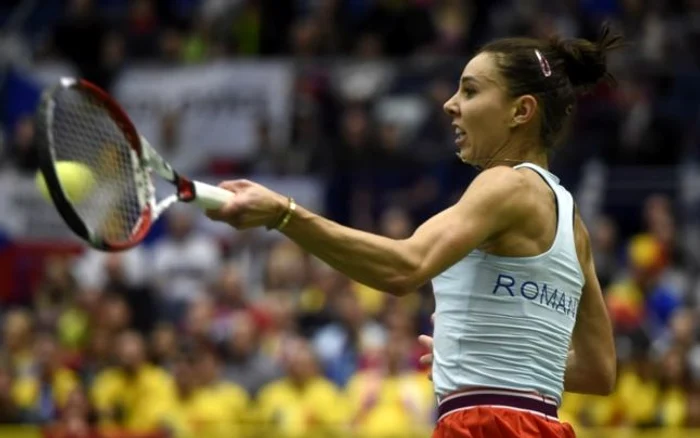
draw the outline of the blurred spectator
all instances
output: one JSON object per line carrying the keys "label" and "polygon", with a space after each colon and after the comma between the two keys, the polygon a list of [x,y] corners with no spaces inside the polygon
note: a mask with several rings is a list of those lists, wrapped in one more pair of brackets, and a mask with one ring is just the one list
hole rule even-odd
{"label": "blurred spectator", "polygon": [[277,362],[281,362],[287,344],[296,337],[298,329],[296,314],[296,306],[295,301],[291,294],[285,291],[273,291],[267,293],[259,304],[260,309],[265,313],[265,325],[261,342],[262,352]]}
{"label": "blurred spectator", "polygon": [[272,381],[281,377],[281,371],[277,365],[271,358],[264,354],[260,347],[260,333],[254,319],[249,314],[244,314],[231,321],[231,330],[226,346],[226,362],[223,373],[225,379],[243,387],[251,397],[255,397],[260,389]]}
{"label": "blurred spectator", "polygon": [[654,353],[658,356],[664,355],[670,350],[677,349],[686,354],[690,351],[696,338],[698,328],[695,320],[696,316],[695,312],[685,308],[681,308],[674,313],[665,332],[658,337],[652,345]]}
{"label": "blurred spectator", "polygon": [[290,34],[291,48],[291,52],[294,56],[302,58],[323,54],[323,41],[319,30],[319,23],[311,18],[303,18],[294,22]]}
{"label": "blurred spectator", "polygon": [[150,432],[164,425],[172,403],[175,399],[174,384],[171,377],[161,368],[153,366],[146,361],[146,345],[141,335],[135,332],[126,332],[118,336],[116,343],[118,365],[106,369],[98,374],[92,387],[91,398],[97,410],[101,426],[134,432]]}
{"label": "blurred spectator", "polygon": [[252,158],[251,173],[261,175],[269,174],[274,175],[282,175],[286,174],[291,164],[288,159],[288,151],[273,144],[271,136],[271,128],[269,122],[261,118],[257,123],[258,139],[256,153]]}
{"label": "blurred spectator", "polygon": [[414,229],[411,219],[406,210],[394,207],[395,208],[387,208],[381,216],[379,222],[379,230],[382,235],[394,239],[405,239],[411,236]]}
{"label": "blurred spectator", "polygon": [[61,354],[57,341],[53,334],[43,333],[36,337],[34,351],[33,374],[19,377],[16,381],[13,389],[13,393],[18,406],[22,409],[26,419],[34,423],[45,424],[57,419],[59,411],[65,407],[71,393],[78,388],[79,382],[73,371],[63,367]]}
{"label": "blurred spectator", "polygon": [[181,134],[183,119],[183,112],[176,109],[170,109],[161,115],[158,128],[159,140],[158,144],[159,150],[164,158],[178,171],[188,175],[195,174],[202,171],[208,161],[199,149],[183,143],[181,138]]}
{"label": "blurred spectator", "polygon": [[309,336],[314,333],[322,326],[328,323],[332,317],[333,310],[331,304],[335,295],[348,289],[350,285],[350,280],[319,259],[312,257],[309,260],[309,279],[307,285],[302,291],[299,298],[300,313],[300,329],[305,336]]}
{"label": "blurred spectator", "polygon": [[[159,44],[162,62],[166,64],[177,65],[182,61],[183,57],[188,59],[194,56],[185,53],[185,37],[179,29],[171,26],[163,30],[163,31],[160,37]],[[160,146],[165,150],[166,146]]]}
{"label": "blurred spectator", "polygon": [[14,371],[12,365],[6,358],[0,357],[0,425],[12,424],[19,423],[23,421],[20,408],[17,403],[13,393],[14,383]]}
{"label": "blurred spectator", "polygon": [[81,76],[102,86],[108,85],[103,82],[97,73],[101,64],[101,58],[106,36],[109,29],[106,22],[100,17],[93,0],[70,0],[66,9],[66,16],[58,22],[54,29],[53,40],[54,49],[62,56],[68,59],[77,66]]}
{"label": "blurred spectator", "polygon": [[[379,148],[374,158],[374,164],[375,168],[373,182],[375,191],[382,194],[377,200],[378,204],[378,211],[383,211],[396,204],[408,207],[416,211],[428,203],[434,200],[437,193],[437,187],[420,187],[431,179],[427,175],[420,178],[420,163],[406,150],[401,128],[397,123],[385,122],[379,125]],[[428,194],[424,193],[427,188]]]}
{"label": "blurred spectator", "polygon": [[195,228],[193,213],[185,207],[180,207],[169,210],[167,218],[168,222],[168,235],[153,248],[154,271],[159,297],[162,301],[162,317],[171,322],[176,323],[180,322],[186,312],[186,306],[205,293],[209,283],[214,279],[221,263],[221,252],[216,242],[208,236],[199,232]]}
{"label": "blurred spectator", "polygon": [[194,433],[194,429],[198,426],[197,421],[196,413],[192,413],[192,406],[196,407],[197,395],[198,389],[196,372],[194,367],[193,358],[186,355],[179,355],[173,362],[171,371],[174,380],[175,390],[175,396],[173,402],[173,410],[166,421],[167,427],[176,435],[188,436]]}
{"label": "blurred spectator", "polygon": [[[426,352],[423,347],[418,343],[417,338],[419,332],[416,326],[417,320],[416,316],[420,304],[419,297],[416,295],[399,298],[391,296],[387,301],[382,311],[380,322],[386,329],[388,339],[396,339],[400,342],[404,342],[407,349],[404,359],[404,366],[417,370],[421,367],[419,363],[419,357]],[[381,348],[377,351],[382,351]]]}
{"label": "blurred spectator", "polygon": [[681,304],[682,295],[674,286],[663,280],[663,274],[667,266],[667,259],[662,245],[654,238],[648,235],[638,235],[633,238],[628,247],[628,255],[630,263],[630,276],[613,284],[609,288],[607,296],[608,305],[617,329],[624,332],[636,329],[643,326],[654,337],[660,335],[669,322],[674,312]]}
{"label": "blurred spectator", "polygon": [[3,334],[2,344],[8,359],[12,368],[12,375],[19,379],[33,374],[32,368],[34,357],[32,349],[34,340],[34,334],[33,319],[30,313],[25,310],[16,309],[6,312],[3,318]]}
{"label": "blurred spectator", "polygon": [[[675,268],[684,267],[687,262],[686,256],[683,252],[683,247],[677,234],[677,226],[672,204],[671,200],[668,196],[660,195],[652,195],[647,198],[643,207],[643,218],[646,230],[658,240],[663,245],[669,259],[670,267]],[[682,273],[675,270],[673,281],[677,281],[677,287],[684,289],[688,286],[687,280]]]}
{"label": "blurred spectator", "polygon": [[696,428],[700,422],[700,395],[696,389],[691,389],[688,394],[687,417],[685,426],[691,428]]}
{"label": "blurred spectator", "polygon": [[203,405],[209,405],[206,411],[206,417],[196,419],[209,427],[201,431],[202,435],[214,437],[226,437],[242,435],[247,431],[249,397],[245,390],[239,385],[222,379],[222,369],[221,358],[214,349],[204,349],[198,352],[195,368],[202,397],[206,398],[209,402]]}
{"label": "blurred spectator", "polygon": [[435,35],[435,30],[425,6],[419,3],[397,2],[390,0],[380,0],[371,4],[370,9],[364,19],[359,25],[360,29],[363,33],[370,33],[379,34],[384,42],[384,47],[387,55],[404,56],[417,51],[427,51],[431,41]]}
{"label": "blurred spectator", "polygon": [[235,317],[237,313],[244,312],[250,308],[244,282],[240,271],[237,264],[233,263],[229,263],[222,268],[214,285],[213,290],[213,296],[215,303],[215,326],[226,325]]}
{"label": "blurred spectator", "polygon": [[166,370],[171,371],[179,355],[179,344],[178,333],[172,324],[162,323],[155,327],[150,336],[150,345],[151,359],[152,363]]}
{"label": "blurred spectator", "polygon": [[424,373],[416,372],[412,365],[411,346],[414,342],[413,338],[400,335],[391,337],[382,350],[381,361],[376,368],[358,372],[348,384],[348,392],[350,401],[354,431],[361,436],[383,437],[406,436],[423,436],[433,425],[433,408],[434,398],[432,385]]}
{"label": "blurred spectator", "polygon": [[43,434],[45,438],[100,438],[102,435],[95,426],[95,422],[94,413],[90,406],[88,398],[84,391],[80,388],[75,388],[69,395],[65,405],[60,413],[60,418],[55,422],[44,429]]}
{"label": "blurred spectator", "polygon": [[120,33],[112,31],[106,34],[104,38],[101,46],[99,62],[95,72],[86,75],[86,77],[91,77],[94,83],[107,90],[112,90],[112,86],[120,73],[127,60],[127,55],[125,46],[126,44],[124,36]]}
{"label": "blurred spectator", "polygon": [[111,254],[106,258],[104,268],[106,272],[106,284],[102,287],[105,292],[117,295],[121,297],[127,305],[130,313],[130,327],[134,328],[144,333],[148,332],[152,328],[153,322],[153,316],[156,312],[156,308],[152,291],[142,282],[134,282],[129,276],[125,266],[124,259],[120,254]]}
{"label": "blurred spectator", "polygon": [[88,387],[92,387],[96,377],[113,364],[114,353],[113,348],[116,336],[105,329],[93,328],[90,333],[89,339],[86,346],[82,353],[80,368],[81,372],[81,379]]}
{"label": "blurred spectator", "polygon": [[127,43],[129,54],[135,58],[141,58],[154,57],[158,52],[158,35],[160,23],[157,14],[155,0],[135,0],[130,2],[126,25],[127,33]]}
{"label": "blurred spectator", "polygon": [[265,286],[267,291],[284,290],[297,292],[302,288],[305,281],[304,255],[299,247],[290,241],[284,240],[277,243],[270,251],[266,265]]}
{"label": "blurred spectator", "polygon": [[333,151],[331,180],[329,185],[327,197],[331,218],[358,228],[367,229],[373,229],[373,209],[367,207],[373,205],[371,190],[372,186],[372,175],[371,170],[373,155],[376,151],[375,141],[371,129],[369,117],[366,110],[360,106],[352,106],[345,109],[342,115],[340,129],[340,138],[330,140],[335,146]]}
{"label": "blurred spectator", "polygon": [[340,436],[347,429],[348,410],[344,399],[336,386],[321,375],[317,360],[309,343],[301,339],[294,339],[286,343],[284,351],[284,361],[287,377],[269,384],[262,389],[258,397],[259,410],[268,436],[303,437],[329,437]]}
{"label": "blurred spectator", "polygon": [[365,351],[383,345],[386,341],[384,328],[369,319],[361,307],[355,294],[350,290],[334,294],[333,301],[337,322],[332,322],[320,330],[313,339],[314,348],[320,359],[327,377],[342,388],[357,370],[360,364]]}
{"label": "blurred spectator", "polygon": [[23,172],[30,174],[34,173],[38,168],[38,156],[37,147],[35,143],[35,125],[33,117],[26,115],[18,120],[17,124],[15,125],[13,135],[9,147],[10,154],[14,157],[14,163],[17,169]]}
{"label": "blurred spectator", "polygon": [[245,436],[247,418],[248,398],[242,389],[229,383],[220,383],[219,378],[219,360],[211,350],[199,350],[180,356],[174,362],[173,372],[176,389],[176,396],[167,423],[176,436],[203,436],[215,438],[221,438],[233,436]]}
{"label": "blurred spectator", "polygon": [[591,242],[596,271],[601,286],[604,290],[614,279],[619,270],[618,255],[618,240],[616,225],[609,217],[599,217],[593,225],[591,236]]}
{"label": "blurred spectator", "polygon": [[418,130],[414,142],[409,151],[421,159],[431,162],[439,162],[454,156],[452,132],[449,120],[444,114],[443,105],[455,93],[455,87],[452,78],[448,79],[440,77],[430,81],[425,90],[428,112],[425,120]]}
{"label": "blurred spectator", "polygon": [[189,341],[191,347],[206,347],[211,345],[215,340],[212,332],[214,316],[214,308],[212,300],[208,297],[201,297],[190,304],[187,310],[183,323],[183,331]]}
{"label": "blurred spectator", "polygon": [[174,358],[171,371],[173,376],[177,395],[176,399],[182,402],[183,401],[188,400],[197,388],[197,377],[194,365],[194,358],[190,352],[190,354],[183,352]]}
{"label": "blurred spectator", "polygon": [[149,269],[146,265],[147,255],[142,247],[137,247],[121,253],[107,253],[90,249],[85,251],[75,262],[73,266],[73,274],[81,286],[89,292],[99,291],[107,288],[109,283],[120,283],[124,286],[137,288],[143,285],[147,278]]}
{"label": "blurred spectator", "polygon": [[659,419],[660,426],[676,428],[681,427],[686,423],[687,411],[686,407],[688,403],[685,390],[690,382],[690,376],[686,358],[686,350],[681,347],[677,347],[668,350],[661,359],[659,364],[660,368],[661,393],[659,403],[660,406]]}
{"label": "blurred spectator", "polygon": [[139,247],[126,252],[109,254],[93,250],[86,252],[75,264],[74,271],[86,294],[99,294],[104,292],[121,297],[127,305],[130,313],[130,323],[132,327],[145,333],[150,330],[154,322],[153,315],[156,311],[154,293],[147,285],[144,264],[145,257],[144,250]]}
{"label": "blurred spectator", "polygon": [[61,319],[69,312],[75,308],[76,295],[78,286],[70,271],[70,264],[68,258],[56,256],[48,258],[45,262],[42,283],[38,287],[34,299],[34,308],[37,318],[37,325],[41,328],[49,330],[55,329],[59,324]]}
{"label": "blurred spectator", "polygon": [[433,19],[436,29],[436,35],[433,49],[443,53],[459,53],[465,50],[470,31],[471,22],[473,15],[474,2],[467,2],[459,0],[450,0],[439,2],[432,10]]}
{"label": "blurred spectator", "polygon": [[624,422],[636,427],[653,427],[657,417],[657,413],[659,386],[658,382],[654,378],[655,365],[650,356],[645,352],[640,351],[634,357],[630,367],[622,370],[618,379],[617,397],[619,397],[619,406],[624,406]]}
{"label": "blurred spectator", "polygon": [[[630,368],[623,370],[618,382],[618,388],[613,397],[618,400],[618,408],[623,416],[625,422],[635,427],[681,426],[685,421],[685,395],[678,391],[682,387],[687,376],[687,369],[682,364],[682,357],[679,350],[674,349],[668,351],[660,362],[655,362],[648,356],[638,356]],[[661,372],[661,381],[655,380],[656,366]]]}
{"label": "blurred spectator", "polygon": [[94,324],[96,328],[101,329],[112,335],[116,335],[130,328],[131,324],[131,314],[128,306],[124,298],[117,294],[111,293],[107,293],[100,296],[97,309],[98,313]]}

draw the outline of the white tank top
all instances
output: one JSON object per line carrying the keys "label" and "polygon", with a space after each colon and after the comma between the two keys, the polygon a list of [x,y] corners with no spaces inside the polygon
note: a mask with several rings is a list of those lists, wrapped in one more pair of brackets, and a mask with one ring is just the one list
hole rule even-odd
{"label": "white tank top", "polygon": [[438,398],[467,387],[487,387],[531,391],[554,398],[559,404],[561,399],[566,361],[584,280],[576,250],[574,232],[574,203],[571,194],[559,184],[559,179],[547,170],[528,162],[514,168],[530,168],[539,174],[552,189],[556,197],[558,213],[557,231],[551,248],[540,255],[529,257],[500,257],[475,250],[434,279],[433,286],[436,299],[436,313],[435,317],[433,379]]}

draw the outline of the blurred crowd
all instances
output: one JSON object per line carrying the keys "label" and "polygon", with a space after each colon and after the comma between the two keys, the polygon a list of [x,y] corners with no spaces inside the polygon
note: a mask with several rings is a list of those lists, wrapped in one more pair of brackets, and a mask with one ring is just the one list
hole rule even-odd
{"label": "blurred crowd", "polygon": [[[188,173],[218,177],[234,169],[238,175],[317,176],[325,190],[324,212],[339,222],[395,238],[408,237],[419,223],[455,200],[476,172],[455,159],[449,121],[440,108],[454,90],[466,57],[489,38],[512,35],[594,36],[604,18],[624,31],[630,47],[610,60],[620,86],[602,87],[580,101],[573,135],[553,159],[553,169],[573,192],[579,187],[586,161],[596,157],[610,168],[608,184],[625,183],[628,191],[611,192],[589,225],[599,275],[615,327],[620,367],[617,390],[610,398],[566,395],[561,416],[579,426],[675,427],[700,423],[700,283],[698,255],[687,233],[688,217],[680,207],[677,177],[657,191],[654,178],[637,183],[615,166],[638,165],[674,166],[700,158],[700,2],[693,0],[480,1],[438,0],[45,0],[27,19],[20,35],[33,63],[67,59],[86,77],[109,89],[125,65],[152,62],[176,67],[224,59],[281,58],[296,64],[291,142],[282,146],[271,144],[268,121],[261,116],[259,149],[249,157],[232,163],[191,159],[193,152],[178,142],[178,111],[162,115],[163,154],[191,166]],[[273,233],[258,231],[215,233],[199,226],[193,210],[175,209],[150,245],[114,256],[95,252],[46,258],[41,277],[15,307],[0,307],[0,422],[41,424],[51,436],[128,430],[132,437],[305,436],[425,436],[435,418],[432,386],[417,360],[422,352],[415,336],[431,332],[432,295],[429,287],[400,300],[352,282]],[[35,172],[34,125],[25,99],[5,100],[2,115],[5,148],[0,148],[0,171]],[[22,82],[11,68],[2,95]],[[0,17],[7,19],[19,0],[0,5]]]}
{"label": "blurred crowd", "polygon": [[608,217],[602,217],[590,226],[596,268],[615,331],[618,360],[618,379],[615,391],[611,397],[600,397],[565,394],[562,410],[565,418],[577,425],[598,426],[633,426],[639,428],[662,427],[697,427],[700,420],[700,333],[698,323],[698,300],[700,296],[700,272],[693,256],[683,245],[683,235],[678,229],[678,222],[669,199],[661,195],[653,195],[646,200],[642,214],[643,232],[621,241],[615,222]]}
{"label": "blurred crowd", "polygon": [[[32,423],[45,427],[49,435],[86,430],[130,432],[131,436],[339,436],[394,437],[425,436],[435,420],[435,402],[427,372],[417,360],[425,352],[417,342],[418,333],[431,333],[430,315],[434,306],[430,286],[399,299],[353,282],[278,235],[264,231],[231,232],[227,238],[217,240],[194,224],[195,212],[185,207],[168,214],[166,234],[156,244],[116,255],[87,251],[75,256],[50,257],[28,303],[3,309],[0,363],[0,416],[3,423]],[[621,239],[613,220],[603,216],[590,227],[600,280],[615,328],[619,366],[618,386],[610,398],[565,394],[561,416],[577,426],[631,427],[635,428],[697,426],[700,419],[700,348],[697,319],[700,280],[681,244],[668,198],[652,195],[645,204],[644,231],[627,240]],[[401,239],[414,230],[406,210],[394,209],[382,216],[381,234]]]}
{"label": "blurred crowd", "polygon": [[[118,68],[121,63],[142,60],[176,63],[195,63],[218,58],[289,55],[303,59],[321,56],[350,56],[362,59],[432,55],[465,55],[490,39],[506,35],[523,34],[547,36],[554,32],[567,36],[595,37],[601,20],[614,21],[636,45],[635,50],[639,59],[662,66],[669,62],[690,64],[697,61],[698,27],[697,22],[698,6],[695,0],[654,1],[650,0],[568,0],[554,3],[537,0],[512,1],[508,0],[225,0],[44,0],[41,6],[30,13],[23,28],[35,58],[67,57],[84,69],[85,73],[99,75]],[[6,0],[0,11],[5,18],[23,0]]]}
{"label": "blurred crowd", "polygon": [[[2,318],[2,346],[0,358],[0,416],[3,423],[24,422],[42,425],[57,433],[94,428],[101,431],[120,430],[134,434],[171,434],[178,437],[285,436],[397,436],[422,436],[434,422],[434,398],[427,374],[417,363],[423,351],[416,341],[417,333],[429,330],[431,298],[429,289],[399,301],[354,283],[286,241],[270,237],[260,267],[241,259],[252,254],[228,246],[193,227],[193,212],[183,208],[168,215],[168,235],[149,249],[138,248],[122,254],[107,254],[89,251],[77,257],[56,256],[48,260],[31,302],[24,308],[3,309]],[[388,227],[399,233],[410,231],[400,215],[387,219]]]}
{"label": "blurred crowd", "polygon": [[[576,191],[587,161],[596,158],[611,166],[672,166],[700,158],[700,86],[699,3],[694,0],[654,1],[632,0],[543,1],[415,0],[130,0],[45,0],[28,15],[21,34],[31,64],[39,65],[52,60],[69,61],[82,76],[109,89],[122,70],[133,65],[169,65],[173,68],[222,60],[246,60],[281,59],[295,66],[290,138],[286,144],[275,144],[271,135],[271,121],[260,113],[253,152],[230,162],[205,156],[193,145],[182,143],[177,131],[184,118],[177,107],[162,114],[160,149],[188,174],[311,175],[320,177],[326,189],[325,211],[334,219],[366,229],[376,229],[380,214],[396,205],[409,210],[415,223],[423,220],[454,199],[475,174],[454,159],[453,136],[442,106],[454,91],[465,61],[481,44],[493,38],[516,35],[579,37],[595,38],[601,22],[607,21],[625,33],[627,47],[612,56],[609,66],[620,84],[616,87],[602,86],[580,100],[573,133],[553,158],[552,167],[569,189]],[[21,69],[9,67],[0,91],[5,101],[1,121],[0,165],[32,171],[36,168],[31,114],[37,99]],[[617,211],[626,230],[639,231],[639,205],[652,189],[632,199],[638,204],[628,211]],[[611,186],[634,187],[649,177],[610,171]],[[663,190],[675,197],[679,182],[672,175]],[[613,205],[631,200],[628,193],[611,192]]]}

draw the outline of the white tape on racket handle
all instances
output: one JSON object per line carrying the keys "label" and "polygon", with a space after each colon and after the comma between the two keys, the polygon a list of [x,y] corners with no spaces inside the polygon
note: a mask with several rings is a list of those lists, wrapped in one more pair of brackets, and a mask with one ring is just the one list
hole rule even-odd
{"label": "white tape on racket handle", "polygon": [[203,209],[217,209],[223,206],[233,198],[235,194],[229,191],[216,186],[196,181],[194,183],[196,196],[193,202],[199,207]]}

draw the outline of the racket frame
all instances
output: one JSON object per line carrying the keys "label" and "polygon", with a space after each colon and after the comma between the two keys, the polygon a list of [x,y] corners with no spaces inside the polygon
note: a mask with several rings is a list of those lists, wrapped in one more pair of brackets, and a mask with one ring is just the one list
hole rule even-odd
{"label": "racket frame", "polygon": [[[138,245],[146,236],[152,225],[165,210],[177,202],[193,203],[202,209],[215,209],[221,207],[235,195],[221,188],[186,178],[176,172],[156,151],[145,138],[139,135],[133,123],[119,104],[106,92],[97,86],[84,79],[62,78],[58,84],[43,93],[41,103],[45,117],[40,126],[47,131],[42,136],[49,144],[39,148],[39,166],[47,184],[50,196],[59,213],[72,231],[96,249],[109,252],[123,251]],[[103,104],[109,115],[123,133],[130,147],[131,164],[136,184],[137,195],[142,206],[142,211],[130,235],[130,239],[123,242],[107,241],[94,232],[85,224],[62,188],[54,165],[56,158],[53,146],[53,130],[55,102],[52,97],[58,87],[63,88],[78,88]],[[153,172],[174,185],[177,191],[159,201],[156,200],[155,188],[151,176]]]}

